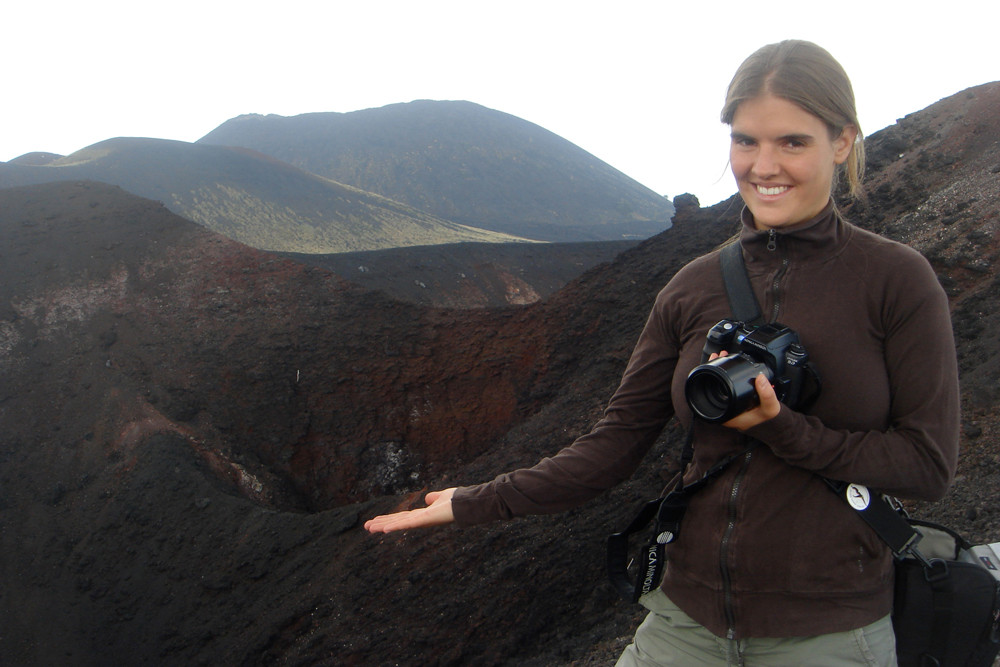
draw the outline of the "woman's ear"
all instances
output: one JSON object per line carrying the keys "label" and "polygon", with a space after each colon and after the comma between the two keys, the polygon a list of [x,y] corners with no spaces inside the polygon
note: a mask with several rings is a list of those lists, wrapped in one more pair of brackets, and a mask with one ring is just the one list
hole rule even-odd
{"label": "woman's ear", "polygon": [[834,154],[834,160],[836,164],[843,164],[847,159],[850,154],[858,135],[858,130],[856,126],[852,125],[847,125],[842,130],[839,136],[833,140]]}

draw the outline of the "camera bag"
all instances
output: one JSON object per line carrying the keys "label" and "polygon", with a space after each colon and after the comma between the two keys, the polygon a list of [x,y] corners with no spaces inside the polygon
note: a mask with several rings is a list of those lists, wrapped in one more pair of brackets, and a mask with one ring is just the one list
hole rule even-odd
{"label": "camera bag", "polygon": [[843,498],[891,549],[896,560],[892,619],[896,640],[897,656],[899,667],[989,667],[1000,650],[1000,584],[996,555],[978,555],[968,541],[956,532],[939,524],[909,518],[898,502],[870,492],[865,486],[828,481],[829,486]]}

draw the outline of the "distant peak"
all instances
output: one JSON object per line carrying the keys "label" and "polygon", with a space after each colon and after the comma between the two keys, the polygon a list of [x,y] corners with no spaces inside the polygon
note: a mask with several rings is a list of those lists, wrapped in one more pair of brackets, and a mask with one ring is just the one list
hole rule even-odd
{"label": "distant peak", "polygon": [[45,166],[63,157],[63,156],[55,153],[43,152],[30,152],[24,154],[9,161],[8,164],[14,164],[24,166]]}

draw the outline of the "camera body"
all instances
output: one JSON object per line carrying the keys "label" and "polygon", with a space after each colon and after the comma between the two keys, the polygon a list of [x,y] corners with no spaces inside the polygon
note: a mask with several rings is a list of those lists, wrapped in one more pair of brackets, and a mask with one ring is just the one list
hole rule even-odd
{"label": "camera body", "polygon": [[[704,348],[702,364],[693,369],[686,380],[685,393],[688,404],[697,417],[710,423],[722,423],[746,411],[755,405],[758,399],[754,385],[755,378],[762,372],[772,385],[780,401],[793,408],[800,408],[812,402],[818,396],[820,386],[819,377],[809,360],[808,354],[794,331],[778,323],[770,323],[755,327],[733,320],[722,320],[709,330]],[[724,352],[728,355],[709,361],[709,356]]]}

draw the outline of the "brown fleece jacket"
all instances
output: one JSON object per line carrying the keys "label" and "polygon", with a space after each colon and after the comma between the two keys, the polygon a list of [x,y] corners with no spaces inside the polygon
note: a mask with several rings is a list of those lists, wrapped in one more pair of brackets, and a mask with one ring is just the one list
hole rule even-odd
{"label": "brown fleece jacket", "polygon": [[[778,232],[757,232],[746,210],[740,241],[750,278],[766,318],[796,330],[823,378],[822,394],[806,415],[782,405],[779,416],[746,432],[762,444],[692,499],[679,540],[668,547],[669,561],[662,587],[675,603],[716,635],[740,637],[808,636],[862,627],[890,613],[892,558],[880,540],[817,475],[859,483],[902,498],[937,499],[945,493],[955,472],[959,424],[957,364],[947,299],[927,261],[911,248],[854,227],[841,218],[831,203],[817,218]],[[459,489],[452,500],[456,520],[464,525],[531,514],[556,512],[578,505],[630,477],[672,414],[689,426],[693,419],[684,397],[685,377],[700,362],[707,329],[730,315],[718,257],[717,251],[689,263],[660,292],[616,393],[593,432],[531,468],[505,474],[488,483]],[[715,462],[742,449],[739,432],[699,421],[694,424],[695,459],[684,477],[688,482],[700,476]]]}

